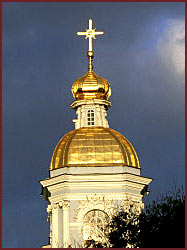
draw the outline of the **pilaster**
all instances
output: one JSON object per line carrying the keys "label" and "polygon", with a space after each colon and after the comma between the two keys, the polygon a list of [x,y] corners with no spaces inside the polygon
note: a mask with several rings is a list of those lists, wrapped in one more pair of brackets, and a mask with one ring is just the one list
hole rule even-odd
{"label": "pilaster", "polygon": [[70,204],[69,206],[69,201],[64,201],[64,200],[47,206],[48,219],[50,226],[49,241],[52,248],[68,248],[70,244],[70,238],[69,219],[70,215],[69,214],[69,210]]}
{"label": "pilaster", "polygon": [[51,244],[52,248],[59,248],[63,247],[63,239],[62,235],[63,229],[63,212],[62,205],[58,203],[51,205],[52,213],[51,228]]}
{"label": "pilaster", "polygon": [[63,208],[63,246],[64,248],[68,248],[70,244],[70,230],[69,226],[70,210],[70,206],[69,201],[64,201],[62,202]]}

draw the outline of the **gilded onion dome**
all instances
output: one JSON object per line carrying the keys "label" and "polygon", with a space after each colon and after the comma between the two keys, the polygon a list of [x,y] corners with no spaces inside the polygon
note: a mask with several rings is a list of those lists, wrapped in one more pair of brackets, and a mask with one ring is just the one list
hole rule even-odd
{"label": "gilded onion dome", "polygon": [[107,80],[97,75],[91,70],[84,75],[84,76],[79,78],[73,83],[72,90],[73,97],[77,100],[89,99],[101,99],[108,100],[111,94],[111,89],[109,84]]}
{"label": "gilded onion dome", "polygon": [[64,136],[59,142],[56,147],[53,153],[50,166],[50,170],[54,170],[63,167],[72,167],[83,166],[87,167],[92,166],[129,166],[139,168],[139,161],[136,153],[133,147],[129,141],[122,135],[118,132],[110,128],[98,127],[84,127],[71,131]]}

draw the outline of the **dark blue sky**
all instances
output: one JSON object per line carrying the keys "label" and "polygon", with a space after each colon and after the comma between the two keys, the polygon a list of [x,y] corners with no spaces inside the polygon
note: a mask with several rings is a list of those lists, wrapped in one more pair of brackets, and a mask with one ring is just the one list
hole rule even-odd
{"label": "dark blue sky", "polygon": [[72,121],[75,117],[75,113],[70,107],[72,100],[71,87],[74,80],[86,73],[87,69],[87,61],[86,54],[88,43],[84,38],[76,35],[76,31],[84,31],[88,25],[88,18],[93,18],[96,29],[104,31],[105,35],[94,40],[94,69],[97,74],[105,78],[111,83],[112,93],[111,100],[113,105],[108,114],[110,127],[120,132],[129,139],[137,151],[142,169],[142,175],[153,178],[153,182],[150,186],[150,199],[156,198],[160,193],[169,190],[175,185],[180,188],[184,183],[184,86],[184,22],[185,14],[184,3],[3,3],[3,247],[38,247],[47,243],[48,233],[48,225],[46,221],[46,203],[40,198],[40,187],[38,180],[48,177],[48,170],[53,150],[59,139],[66,133],[74,128]]}

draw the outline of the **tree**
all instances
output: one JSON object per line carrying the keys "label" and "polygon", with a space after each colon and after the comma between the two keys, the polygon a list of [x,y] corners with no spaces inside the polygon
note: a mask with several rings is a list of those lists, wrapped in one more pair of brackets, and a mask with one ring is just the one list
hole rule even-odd
{"label": "tree", "polygon": [[108,225],[105,235],[106,240],[103,241],[103,243],[99,242],[89,241],[87,247],[93,247],[97,248],[101,247],[124,248],[132,247],[135,248],[172,248],[185,247],[185,196],[182,189],[171,194],[169,193],[160,196],[160,198],[155,201],[153,201],[148,205],[146,207],[142,213],[138,215],[130,211],[127,214],[123,209],[119,210]]}
{"label": "tree", "polygon": [[148,205],[143,213],[139,217],[139,221],[138,226],[140,231],[138,235],[138,243],[139,247],[155,247],[170,248],[185,247],[185,197],[182,190],[178,190],[178,191],[171,194],[162,195],[159,200],[155,201]]}

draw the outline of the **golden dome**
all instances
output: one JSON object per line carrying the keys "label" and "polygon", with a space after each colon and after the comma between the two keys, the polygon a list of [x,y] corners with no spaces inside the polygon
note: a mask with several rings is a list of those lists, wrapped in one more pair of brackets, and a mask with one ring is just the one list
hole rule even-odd
{"label": "golden dome", "polygon": [[73,97],[77,100],[88,99],[103,99],[108,100],[111,94],[111,90],[110,85],[107,80],[103,78],[98,76],[91,70],[84,75],[84,76],[79,78],[73,83],[72,90]]}
{"label": "golden dome", "polygon": [[130,166],[134,167],[139,168],[139,161],[136,153],[133,147],[129,141],[123,136],[118,132],[114,130],[109,128],[99,127],[84,127],[69,132],[60,140],[55,149],[51,160],[50,169],[51,170],[57,169],[62,167],[83,166]]}

